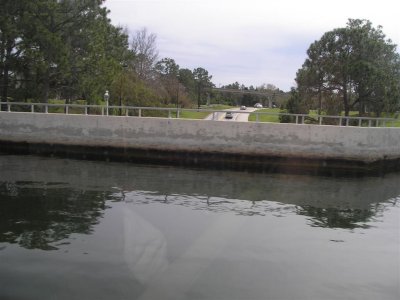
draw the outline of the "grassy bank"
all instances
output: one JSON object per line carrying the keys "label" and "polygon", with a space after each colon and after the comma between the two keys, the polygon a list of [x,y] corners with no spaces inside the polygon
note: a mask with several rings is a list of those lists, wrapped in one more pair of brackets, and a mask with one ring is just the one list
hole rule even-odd
{"label": "grassy bank", "polygon": [[[215,105],[213,106],[208,107],[206,106],[202,106],[199,110],[195,111],[181,111],[180,114],[180,118],[187,119],[203,119],[207,117],[210,113],[211,112],[203,111],[201,110],[209,110],[207,109],[214,110],[223,110],[233,108],[233,107],[225,105]],[[176,117],[176,113],[174,111],[171,116]]]}
{"label": "grassy bank", "polygon": [[[259,121],[262,122],[268,122],[279,123],[279,117],[278,115],[274,115],[262,114],[260,115],[259,116]],[[260,109],[256,111],[258,112],[267,113],[271,113],[276,114],[280,112],[280,109],[278,108],[274,108],[268,109],[270,108],[263,108],[265,109]],[[255,113],[251,113],[249,117],[249,121],[256,121],[256,115]]]}
{"label": "grassy bank", "polygon": [[[278,115],[259,114],[259,122],[265,122],[278,123],[280,122],[279,117]],[[400,120],[398,116],[394,114],[387,114],[380,117],[385,118],[396,118],[396,120],[390,121],[385,123],[385,127],[400,127]],[[281,112],[279,108],[267,109],[269,108],[265,108],[263,109],[257,110],[257,112],[262,113],[266,113],[277,114]],[[249,117],[249,121],[254,121],[254,123],[257,119],[255,113],[251,113]],[[352,111],[349,113],[350,117],[359,117],[359,115],[357,111]],[[315,111],[311,110],[308,115],[311,117],[316,117],[317,115],[317,111]],[[368,121],[363,121],[363,126],[368,126]],[[383,123],[381,123],[379,127],[383,127]],[[343,111],[342,116],[344,116],[344,112]],[[337,121],[335,120],[335,125]],[[357,123],[357,121],[354,122]]]}

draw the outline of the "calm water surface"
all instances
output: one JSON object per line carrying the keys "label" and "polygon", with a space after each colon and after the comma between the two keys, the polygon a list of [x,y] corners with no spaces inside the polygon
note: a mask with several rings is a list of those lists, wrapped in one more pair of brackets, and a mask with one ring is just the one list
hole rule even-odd
{"label": "calm water surface", "polygon": [[116,163],[76,161],[72,160],[2,155],[0,159],[0,299],[238,299],[242,300],[259,299],[400,299],[400,174],[393,174],[380,178],[335,178],[195,170]]}

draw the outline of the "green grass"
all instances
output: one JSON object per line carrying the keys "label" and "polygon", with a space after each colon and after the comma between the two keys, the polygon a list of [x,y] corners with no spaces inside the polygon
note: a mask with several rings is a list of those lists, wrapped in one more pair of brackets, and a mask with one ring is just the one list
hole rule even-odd
{"label": "green grass", "polygon": [[[396,118],[396,120],[390,121],[385,122],[385,127],[400,127],[400,119],[393,113],[384,113],[379,117],[382,118]],[[351,116],[349,117],[359,117],[359,112],[357,111],[350,111],[349,115]],[[363,126],[368,126],[368,121],[363,121]],[[383,127],[383,123],[381,122],[379,125],[379,127]],[[375,116],[376,115],[372,115],[371,118],[374,118]],[[344,115],[344,112],[341,114]]]}
{"label": "green grass", "polygon": [[[203,111],[201,110],[223,110],[227,109],[232,108],[232,106],[222,105],[213,105],[211,106],[202,106],[200,110],[196,111],[181,111],[180,114],[180,118],[187,119],[203,119],[207,117],[210,113],[211,112]],[[172,117],[176,117],[176,113],[174,111],[172,114]]]}
{"label": "green grass", "polygon": [[[398,118],[396,121],[388,122],[386,122],[385,127],[400,127],[400,121]],[[383,124],[381,124],[380,127],[383,127]]]}
{"label": "green grass", "polygon": [[[398,113],[385,113],[381,116],[384,118],[395,118],[396,120],[390,122],[386,122],[386,126],[395,127],[400,127],[400,117]],[[383,126],[382,124],[381,126]]]}
{"label": "green grass", "polygon": [[[270,115],[264,114],[266,115],[260,114],[259,117],[259,121],[262,122],[268,122],[279,123],[279,116],[277,115]],[[277,108],[273,108],[269,109],[265,108],[264,109],[260,109],[256,111],[259,112],[279,113],[281,109]],[[249,117],[249,121],[256,121],[256,115],[255,113],[251,113]]]}
{"label": "green grass", "polygon": [[210,105],[209,107],[205,106],[201,107],[204,109],[220,110],[231,109],[229,108],[234,108],[234,106],[223,105],[219,105],[219,104],[217,105]]}
{"label": "green grass", "polygon": [[[68,112],[70,114],[85,114],[85,108],[83,107],[69,107]],[[55,107],[49,106],[48,108],[48,112],[51,113],[58,113],[62,114],[66,112],[65,111],[64,107],[60,106],[61,107]],[[102,108],[100,107],[91,107],[88,113],[90,114],[94,114],[101,115],[102,113]],[[48,104],[65,104],[65,100],[62,100],[50,99]],[[85,105],[87,101],[83,100],[76,100],[70,104],[75,105]],[[109,111],[110,115],[118,115],[119,111],[118,109],[110,109]],[[44,112],[44,108],[43,106],[43,110]]]}
{"label": "green grass", "polygon": [[[202,119],[206,118],[209,114],[209,112],[203,112],[200,110],[198,111],[181,111],[180,114],[180,118],[187,119]],[[173,113],[173,117],[176,117],[176,113]]]}
{"label": "green grass", "polygon": [[[204,119],[211,113],[203,110],[222,110],[232,108],[232,106],[222,105],[212,105],[210,106],[201,106],[200,110],[194,111],[180,111],[180,118],[187,119]],[[146,110],[142,110],[142,117],[168,117],[168,111]],[[70,107],[68,112],[71,114],[84,114],[85,111],[84,108]],[[49,113],[64,113],[64,107],[49,107],[48,110]],[[109,115],[118,115],[120,110],[116,108],[109,108]],[[49,101],[49,104],[63,104],[66,102],[63,100],[57,100],[53,99]],[[91,108],[91,114],[101,114],[101,108]],[[171,117],[176,119],[176,111],[171,111]],[[132,113],[137,116],[137,111],[134,112],[130,111],[130,115]],[[125,110],[123,110],[122,115],[125,115]],[[76,104],[85,104],[83,103],[73,103]],[[30,106],[25,109],[30,109]]]}
{"label": "green grass", "polygon": [[[279,117],[280,116],[274,115],[261,115],[260,113],[259,118],[259,122],[267,122],[278,123],[280,122]],[[385,126],[388,127],[400,127],[400,120],[398,117],[395,121],[386,122]],[[256,111],[258,112],[262,112],[279,113],[280,109],[278,108],[274,108],[276,109],[262,109]],[[350,111],[349,116],[352,117],[358,117],[359,113],[356,111]],[[310,110],[309,115],[310,117],[314,117],[318,115],[316,110]],[[256,121],[256,114],[252,113],[251,115],[250,113],[249,121]],[[389,115],[384,115],[381,117],[386,118],[391,118],[395,117],[393,113]],[[368,126],[368,122],[364,121],[362,126]],[[337,120],[333,119],[331,120],[335,125],[337,122]],[[341,116],[344,116],[344,112],[342,112]],[[383,124],[380,124],[380,127],[383,127]],[[357,123],[359,121],[353,121]]]}

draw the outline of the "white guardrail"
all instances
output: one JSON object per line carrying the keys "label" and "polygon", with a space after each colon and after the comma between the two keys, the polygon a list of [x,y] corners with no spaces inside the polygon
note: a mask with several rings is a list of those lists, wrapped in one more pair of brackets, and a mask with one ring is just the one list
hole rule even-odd
{"label": "white guardrail", "polygon": [[[208,112],[213,117],[209,120],[218,120],[218,114],[228,112],[224,110],[202,109],[167,108],[153,107],[116,106],[74,104],[62,104],[40,103],[10,102],[0,102],[0,111],[13,112],[50,113],[77,114],[90,115],[102,115],[107,116],[111,115],[120,116],[145,117],[143,112],[152,112],[156,111],[165,113],[165,116],[158,115],[155,117],[180,118],[180,114],[185,111],[190,112]],[[284,123],[329,125],[344,126],[375,127],[394,127],[396,123],[400,122],[397,118],[352,117],[321,115],[312,115],[269,112],[259,112],[255,111],[251,112],[240,110],[228,110],[233,113],[239,113],[254,114],[256,117],[256,122],[260,122],[260,116],[264,115],[275,116],[286,116],[289,120]]]}

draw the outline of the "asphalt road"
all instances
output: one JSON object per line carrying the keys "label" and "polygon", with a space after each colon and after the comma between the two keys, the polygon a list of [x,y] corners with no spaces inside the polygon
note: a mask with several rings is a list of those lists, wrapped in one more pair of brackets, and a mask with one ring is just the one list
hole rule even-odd
{"label": "asphalt road", "polygon": [[222,112],[216,112],[209,115],[204,119],[208,120],[226,121],[230,122],[234,121],[243,122],[247,122],[248,120],[249,114],[254,111],[258,109],[254,108],[247,108],[246,110],[242,110],[241,111],[239,107],[238,108],[228,109],[225,111],[234,111],[232,119],[226,119],[225,117],[226,113]]}

